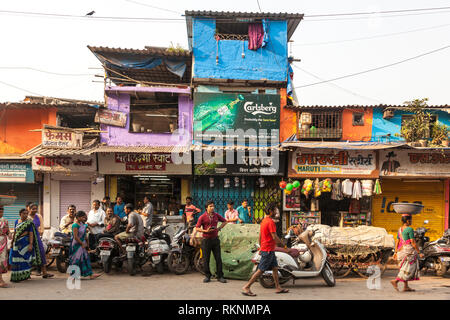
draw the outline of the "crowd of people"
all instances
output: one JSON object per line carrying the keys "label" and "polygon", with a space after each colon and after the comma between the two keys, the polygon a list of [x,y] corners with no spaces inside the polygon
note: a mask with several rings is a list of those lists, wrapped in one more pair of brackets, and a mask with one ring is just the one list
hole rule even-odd
{"label": "crowd of people", "polygon": [[[115,204],[111,203],[109,198],[105,197],[102,202],[94,200],[90,212],[77,211],[75,205],[68,205],[67,213],[60,221],[60,231],[71,235],[69,265],[79,266],[81,277],[95,279],[102,275],[93,272],[89,256],[94,251],[99,238],[106,235],[115,237],[123,256],[127,254],[120,244],[129,237],[143,237],[145,228],[151,227],[153,219],[153,207],[149,197],[145,195],[143,209],[134,210],[133,204],[124,204],[121,197],[117,197]],[[38,204],[28,203],[26,207],[20,210],[19,217],[15,222],[12,234],[8,222],[3,216],[3,211],[0,211],[0,289],[8,287],[1,275],[11,270],[11,282],[19,282],[30,279],[32,268],[35,267],[38,275],[45,279],[55,276],[48,272],[45,249],[41,238],[44,232],[42,216],[38,212]],[[207,201],[204,213],[198,216],[203,211],[192,203],[192,197],[187,197],[183,217],[185,224],[194,232],[201,232],[203,237],[202,245],[205,273],[204,283],[211,282],[210,258],[213,253],[216,263],[216,270],[218,282],[227,283],[223,275],[219,232],[229,223],[251,223],[251,209],[246,198],[242,201],[242,205],[235,209],[232,200],[227,203],[227,210],[223,216],[215,212],[215,203],[211,200]],[[289,291],[281,288],[278,279],[278,265],[275,253],[275,244],[284,245],[276,232],[275,222],[279,219],[279,210],[275,204],[271,203],[266,207],[265,217],[260,224],[260,249],[261,259],[258,268],[249,281],[242,289],[242,295],[255,296],[250,287],[264,271],[271,270],[274,278],[276,293],[285,293]],[[408,286],[408,281],[417,280],[419,271],[418,258],[420,253],[414,240],[414,231],[411,226],[412,218],[407,215],[402,217],[402,226],[398,231],[394,258],[399,260],[399,274],[391,283],[397,291],[399,282],[405,283],[404,291],[415,291]],[[126,229],[122,232],[120,226],[126,222]],[[8,239],[12,240],[8,251]]]}

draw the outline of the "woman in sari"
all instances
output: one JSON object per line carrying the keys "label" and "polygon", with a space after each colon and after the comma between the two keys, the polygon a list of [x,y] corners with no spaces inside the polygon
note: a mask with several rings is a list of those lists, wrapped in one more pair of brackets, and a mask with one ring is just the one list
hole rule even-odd
{"label": "woman in sari", "polygon": [[4,281],[1,274],[9,272],[8,271],[8,253],[7,247],[8,239],[10,236],[8,222],[4,217],[3,219],[3,210],[4,209],[0,208],[0,288],[7,288],[8,286]]}
{"label": "woman in sari", "polygon": [[43,235],[42,217],[38,212],[38,208],[37,204],[33,203],[29,205],[29,217],[28,217],[34,224],[36,228],[37,234],[37,238],[40,254],[42,258],[42,265],[38,265],[37,267],[38,271],[38,275],[41,275],[41,269],[43,274],[43,278],[50,278],[54,276],[53,274],[49,274],[47,271],[46,264],[47,264],[45,254],[45,250],[41,239],[42,233]]}
{"label": "woman in sari", "polygon": [[74,265],[78,266],[80,270],[80,275],[83,277],[90,277],[90,279],[94,279],[100,276],[102,274],[94,274],[91,266],[87,248],[89,248],[87,233],[87,214],[83,211],[78,211],[75,216],[75,222],[72,226],[72,240],[70,250],[69,266]]}
{"label": "woman in sari", "polygon": [[395,246],[394,258],[399,262],[399,272],[396,278],[390,282],[398,292],[398,282],[404,282],[404,292],[416,291],[408,286],[408,281],[419,280],[419,265],[418,256],[423,257],[416,244],[414,237],[414,231],[411,226],[412,222],[412,215],[403,215],[402,220],[403,226],[398,230],[398,234]]}
{"label": "woman in sari", "polygon": [[9,263],[11,267],[11,282],[18,282],[26,280],[31,277],[31,269],[33,265],[42,265],[42,257],[40,253],[37,239],[38,235],[33,222],[28,219],[28,211],[25,209],[21,209],[19,213],[20,219],[15,221],[15,229],[13,237],[12,247],[10,252]]}

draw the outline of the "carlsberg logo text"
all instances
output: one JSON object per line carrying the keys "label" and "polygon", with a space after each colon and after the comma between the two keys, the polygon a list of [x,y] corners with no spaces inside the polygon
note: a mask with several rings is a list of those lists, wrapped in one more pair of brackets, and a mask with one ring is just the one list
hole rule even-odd
{"label": "carlsberg logo text", "polygon": [[269,106],[264,106],[263,104],[257,105],[259,104],[254,104],[254,102],[249,101],[244,104],[244,110],[248,113],[253,114],[251,115],[264,114],[266,115],[275,114],[277,110],[276,106],[272,106],[272,104],[270,101]]}

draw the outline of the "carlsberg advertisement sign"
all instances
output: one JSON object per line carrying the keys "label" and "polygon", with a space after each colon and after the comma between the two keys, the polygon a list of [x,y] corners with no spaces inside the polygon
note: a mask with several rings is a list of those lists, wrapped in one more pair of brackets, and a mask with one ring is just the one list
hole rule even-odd
{"label": "carlsberg advertisement sign", "polygon": [[260,94],[220,93],[194,93],[194,140],[197,142],[207,142],[213,140],[220,136],[224,139],[233,139],[238,141],[242,141],[250,138],[259,143],[268,143],[269,146],[271,141],[278,141],[279,137],[280,107],[280,95]]}

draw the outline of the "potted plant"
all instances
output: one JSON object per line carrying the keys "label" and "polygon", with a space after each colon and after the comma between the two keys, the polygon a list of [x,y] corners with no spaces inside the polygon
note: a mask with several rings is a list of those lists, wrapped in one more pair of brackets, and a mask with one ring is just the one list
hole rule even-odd
{"label": "potted plant", "polygon": [[437,122],[432,125],[431,133],[431,137],[432,139],[431,144],[435,146],[441,146],[448,147],[449,145],[449,135],[450,131],[447,125],[438,123]]}
{"label": "potted plant", "polygon": [[426,101],[429,99],[425,98],[423,99],[417,99],[410,101],[405,102],[407,111],[412,112],[411,118],[406,120],[402,124],[400,134],[406,141],[416,146],[420,146],[425,147],[428,145],[428,139],[430,136],[430,130],[431,114],[425,111],[427,105]]}

